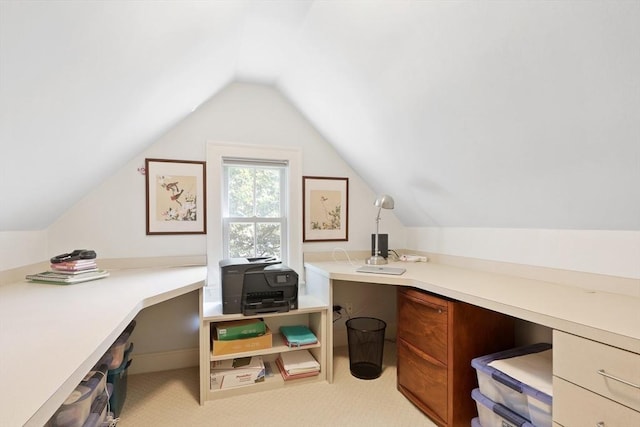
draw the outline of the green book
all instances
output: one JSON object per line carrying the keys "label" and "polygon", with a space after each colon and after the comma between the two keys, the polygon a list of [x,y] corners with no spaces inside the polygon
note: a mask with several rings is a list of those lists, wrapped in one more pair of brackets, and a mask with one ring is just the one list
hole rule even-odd
{"label": "green book", "polygon": [[215,325],[215,329],[216,339],[223,341],[228,341],[232,340],[257,337],[266,334],[266,325],[262,319],[243,319],[243,320],[223,322]]}
{"label": "green book", "polygon": [[314,344],[318,342],[317,338],[313,332],[305,325],[289,325],[287,326],[281,326],[280,331],[285,341],[289,347],[293,347]]}

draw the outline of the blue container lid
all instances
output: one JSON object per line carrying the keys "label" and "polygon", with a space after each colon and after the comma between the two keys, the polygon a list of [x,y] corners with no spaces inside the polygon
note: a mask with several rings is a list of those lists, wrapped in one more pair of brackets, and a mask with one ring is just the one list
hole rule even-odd
{"label": "blue container lid", "polygon": [[537,353],[551,349],[553,345],[546,343],[537,343],[483,356],[472,359],[471,364],[473,368],[486,374],[496,381],[519,393],[523,393],[536,399],[548,405],[552,405],[552,396],[521,382],[506,374],[488,365],[492,361],[512,358],[529,354]]}
{"label": "blue container lid", "polygon": [[498,403],[496,403],[482,394],[477,388],[472,391],[472,398],[477,402],[486,407],[494,413],[498,415],[511,424],[518,427],[535,427],[529,420],[510,410],[506,407]]}

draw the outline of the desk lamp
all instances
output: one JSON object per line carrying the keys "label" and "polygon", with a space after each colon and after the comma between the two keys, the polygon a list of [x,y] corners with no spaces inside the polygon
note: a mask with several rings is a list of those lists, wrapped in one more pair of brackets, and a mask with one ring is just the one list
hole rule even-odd
{"label": "desk lamp", "polygon": [[380,255],[378,239],[379,241],[379,226],[381,209],[394,209],[394,201],[392,197],[388,195],[384,194],[380,195],[375,201],[373,205],[379,208],[376,219],[376,223],[375,246],[374,255],[367,259],[365,263],[372,265],[378,265],[387,264],[387,260]]}

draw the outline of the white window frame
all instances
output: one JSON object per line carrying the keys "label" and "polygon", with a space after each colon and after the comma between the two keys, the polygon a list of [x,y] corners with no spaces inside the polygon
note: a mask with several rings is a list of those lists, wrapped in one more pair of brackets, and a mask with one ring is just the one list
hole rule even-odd
{"label": "white window frame", "polygon": [[[229,250],[230,223],[244,220],[255,225],[258,223],[275,223],[281,226],[280,244],[281,254],[281,258],[284,263],[288,263],[288,222],[287,213],[288,200],[289,194],[285,191],[288,187],[288,170],[289,166],[288,161],[277,161],[261,159],[243,159],[223,157],[223,175],[222,196],[223,200],[222,207],[223,245],[223,256],[227,257]],[[256,167],[273,167],[279,171],[280,175],[280,194],[281,202],[278,217],[231,217],[229,213],[228,187],[228,176],[224,168],[232,166],[243,168]]]}
{"label": "white window frame", "polygon": [[288,186],[286,210],[287,226],[286,233],[288,237],[286,253],[283,245],[283,259],[287,260],[286,265],[294,269],[302,278],[303,274],[302,234],[302,153],[300,148],[244,144],[240,143],[208,142],[207,147],[207,230],[207,242],[208,286],[219,287],[219,262],[223,257],[223,217],[222,213],[223,199],[223,162],[225,158],[267,160],[266,161],[288,161],[288,173],[287,180]]}

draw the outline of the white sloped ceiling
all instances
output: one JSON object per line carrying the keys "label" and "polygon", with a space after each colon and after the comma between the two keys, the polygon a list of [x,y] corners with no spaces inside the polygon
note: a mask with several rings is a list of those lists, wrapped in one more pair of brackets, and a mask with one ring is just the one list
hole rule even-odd
{"label": "white sloped ceiling", "polygon": [[232,80],[274,85],[288,97],[375,191],[394,195],[397,215],[406,226],[438,226],[640,230],[640,25],[640,2],[611,0],[543,2],[429,1],[264,1],[0,2],[0,172],[4,185],[0,213],[0,230],[44,229],[83,195]]}

